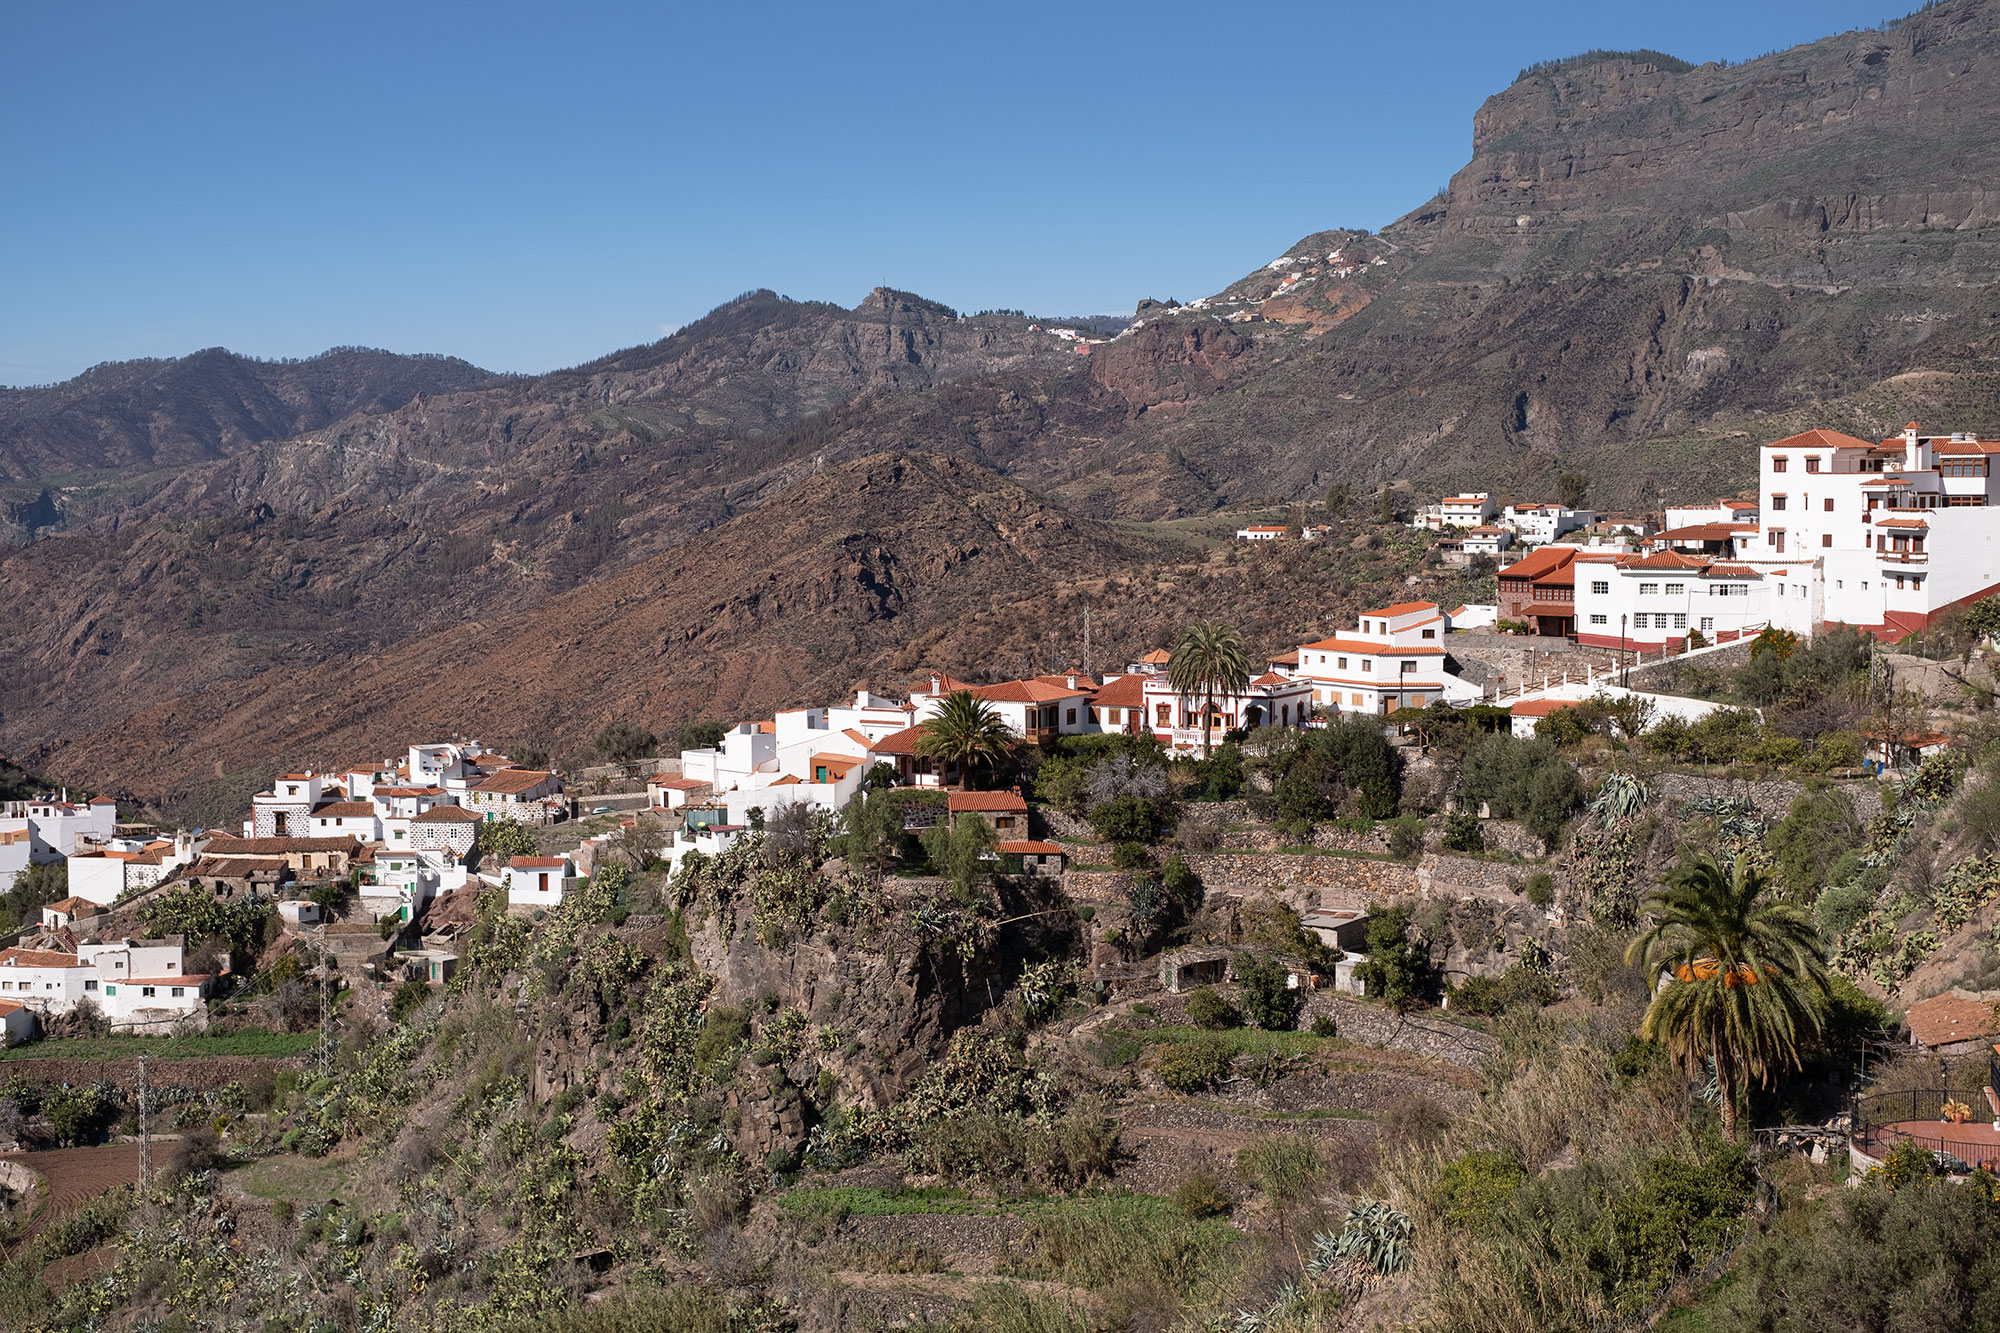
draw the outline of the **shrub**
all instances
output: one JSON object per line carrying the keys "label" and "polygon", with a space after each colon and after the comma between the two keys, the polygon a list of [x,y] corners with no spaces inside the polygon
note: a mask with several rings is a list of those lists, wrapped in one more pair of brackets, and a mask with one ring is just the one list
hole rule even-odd
{"label": "shrub", "polygon": [[1484,1230],[1496,1222],[1503,1207],[1518,1186],[1527,1178],[1527,1174],[1511,1154],[1504,1151],[1478,1151],[1459,1156],[1445,1166],[1437,1181],[1438,1202],[1445,1222],[1452,1227],[1469,1230]]}
{"label": "shrub", "polygon": [[1303,989],[1294,989],[1289,984],[1289,969],[1272,957],[1246,954],[1237,957],[1235,964],[1244,1014],[1257,1027],[1271,1031],[1295,1030],[1304,999]]}
{"label": "shrub", "polygon": [[1486,845],[1482,822],[1474,812],[1460,811],[1447,816],[1441,843],[1448,850],[1472,853],[1484,852]]}
{"label": "shrub", "polygon": [[1836,941],[1864,918],[1877,902],[1876,894],[1858,884],[1849,883],[1831,886],[1823,891],[1813,907],[1822,935],[1829,941]]}
{"label": "shrub", "polygon": [[1437,978],[1427,947],[1414,941],[1409,935],[1415,909],[1406,905],[1372,915],[1366,924],[1366,960],[1356,970],[1356,975],[1365,983],[1369,995],[1379,997],[1394,1008],[1405,1009],[1421,1005],[1436,993]]}
{"label": "shrub", "polygon": [[1119,796],[1099,804],[1090,810],[1089,821],[1093,829],[1102,840],[1118,843],[1153,843],[1172,827],[1163,800],[1128,794]]}
{"label": "shrub", "polygon": [[1545,973],[1517,963],[1508,968],[1500,978],[1471,977],[1451,992],[1452,1008],[1479,1015],[1497,1015],[1517,1005],[1539,1008],[1555,1001],[1558,993],[1554,979]]}
{"label": "shrub", "polygon": [[1115,867],[1128,872],[1141,871],[1150,871],[1154,864],[1151,850],[1143,843],[1134,841],[1118,842],[1113,851],[1112,861]]}
{"label": "shrub", "polygon": [[1547,872],[1537,872],[1528,878],[1523,888],[1523,894],[1532,905],[1546,909],[1554,900],[1554,885],[1552,877]]}
{"label": "shrub", "polygon": [[1236,1165],[1239,1177],[1261,1191],[1278,1207],[1290,1207],[1308,1201],[1315,1195],[1324,1175],[1326,1165],[1315,1142],[1304,1134],[1259,1136],[1237,1152]]}
{"label": "shrub", "polygon": [[1421,819],[1411,816],[1404,816],[1389,822],[1388,849],[1393,856],[1405,860],[1413,859],[1422,853],[1424,844],[1424,824]]}
{"label": "shrub", "polygon": [[1323,1014],[1315,1016],[1312,1022],[1311,1029],[1312,1035],[1318,1038],[1328,1039],[1335,1038],[1338,1034],[1337,1023],[1331,1015]]}
{"label": "shrub", "polygon": [[1198,1171],[1182,1179],[1167,1197],[1186,1218],[1199,1219],[1227,1213],[1234,1205],[1235,1200],[1221,1180],[1212,1174]]}
{"label": "shrub", "polygon": [[1208,1090],[1227,1075],[1231,1057],[1220,1043],[1210,1040],[1169,1043],[1163,1049],[1159,1069],[1161,1080],[1169,1089],[1186,1094]]}
{"label": "shrub", "polygon": [[1399,1097],[1390,1103],[1376,1119],[1382,1143],[1390,1147],[1426,1147],[1440,1139],[1450,1124],[1450,1117],[1443,1107],[1427,1095],[1413,1093]]}
{"label": "shrub", "polygon": [[1243,1014],[1213,987],[1203,986],[1191,991],[1187,997],[1186,1006],[1189,1021],[1198,1027],[1209,1030],[1220,1030],[1240,1026]]}

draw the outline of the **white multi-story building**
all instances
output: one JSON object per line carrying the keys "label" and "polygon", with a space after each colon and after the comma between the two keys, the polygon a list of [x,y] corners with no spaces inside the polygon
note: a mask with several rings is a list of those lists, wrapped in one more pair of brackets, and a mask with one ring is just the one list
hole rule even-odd
{"label": "white multi-story building", "polygon": [[1497,512],[1489,493],[1479,492],[1444,497],[1437,505],[1424,507],[1411,522],[1410,527],[1421,529],[1474,528],[1490,523]]}
{"label": "white multi-story building", "polygon": [[1553,542],[1568,532],[1588,526],[1597,520],[1593,511],[1571,509],[1553,502],[1509,505],[1502,513],[1502,522],[1528,544],[1539,545]]}
{"label": "white multi-story building", "polygon": [[115,835],[117,818],[115,800],[102,796],[87,802],[71,802],[65,794],[40,796],[32,799],[0,802],[0,831],[18,832],[24,820],[28,835],[28,859],[31,864],[55,864],[73,854],[79,837],[103,843]]}
{"label": "white multi-story building", "polygon": [[567,893],[575,888],[577,877],[573,865],[567,857],[517,857],[510,859],[505,874],[510,907],[547,908],[559,905]]}
{"label": "white multi-story building", "polygon": [[1708,525],[1747,525],[1753,527],[1759,522],[1759,501],[1741,498],[1725,498],[1706,504],[1687,506],[1669,506],[1664,509],[1666,529],[1694,527]]}
{"label": "white multi-story building", "polygon": [[1434,603],[1414,602],[1363,612],[1355,633],[1301,645],[1294,677],[1310,687],[1311,701],[1330,713],[1387,714],[1403,707],[1425,707],[1445,697],[1444,649],[1439,645],[1448,623]]}
{"label": "white multi-story building", "polygon": [[1877,445],[1832,431],[1811,431],[1763,446],[1760,452],[1761,535],[1749,557],[1754,562],[1789,560],[1812,563],[1821,582],[1825,622],[1855,625],[1891,640],[1924,629],[1937,614],[2000,590],[2000,508],[1994,507],[1993,464],[2000,442],[1965,434],[1926,437],[1915,423]]}
{"label": "white multi-story building", "polygon": [[1460,549],[1466,556],[1497,556],[1512,545],[1514,534],[1508,529],[1495,525],[1483,525],[1467,531],[1460,543]]}
{"label": "white multi-story building", "polygon": [[[1711,643],[1731,641],[1775,623],[1809,633],[1812,594],[1793,591],[1809,585],[1810,578],[1776,565],[1755,568],[1743,563],[1667,551],[1644,556],[1630,555],[1608,558],[1579,557],[1575,563],[1575,638],[1593,646],[1647,651],[1687,642],[1692,632]],[[1796,611],[1783,600],[1790,593],[1799,604]]]}

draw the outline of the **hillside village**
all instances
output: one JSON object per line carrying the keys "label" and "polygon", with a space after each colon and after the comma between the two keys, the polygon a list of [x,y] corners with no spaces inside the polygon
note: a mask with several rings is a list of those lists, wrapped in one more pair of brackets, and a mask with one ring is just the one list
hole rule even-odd
{"label": "hillside village", "polygon": [[[974,1326],[1001,1307],[1073,1327],[1364,1327],[1403,1303],[1450,1310],[1469,1267],[1572,1283],[1590,1320],[1661,1312],[1738,1246],[1793,1243],[1744,1219],[1759,1190],[1817,1200],[1831,1183],[1919,1174],[1964,1183],[2000,1163],[2000,732],[1999,572],[1985,570],[1983,441],[1910,433],[1873,446],[1816,431],[1761,448],[1762,493],[1628,516],[1455,494],[1415,518],[1440,546],[1488,527],[1507,536],[1490,604],[1392,603],[1259,657],[1230,626],[1197,622],[1123,667],[970,681],[941,670],[764,718],[691,724],[668,743],[617,720],[589,740],[600,764],[564,771],[535,748],[420,737],[393,755],[281,771],[228,828],[179,828],[102,795],[40,790],[0,806],[1,1130],[17,1144],[1,1174],[9,1326],[71,1328],[94,1297],[65,1264],[113,1274],[121,1318],[219,1308],[170,1281],[124,1228],[161,1220],[228,1290],[231,1317],[333,1317],[354,1300],[426,1328],[536,1316],[590,1293],[639,1303],[674,1327],[761,1309],[773,1327]],[[1794,1061],[1702,1101],[1686,1049],[1641,1035],[1661,997],[1729,983],[1706,956],[1648,971],[1627,943],[1704,873],[1781,901],[1830,981]],[[1665,1162],[1700,1179],[1700,1205],[1661,1198],[1652,1266],[1610,1274],[1451,1213],[1475,1169],[1491,1208],[1533,1207],[1533,1178],[1589,1180],[1590,1209],[1646,1194]],[[340,1281],[284,1298],[251,1274],[285,1248]],[[460,1193],[519,1210],[492,1236],[456,1221]],[[1337,541],[1354,519],[1326,523],[1246,542]],[[1126,1257],[1096,1269],[1067,1248],[1117,1237]],[[1662,1135],[1641,1151],[1620,1126],[1644,1123]]]}

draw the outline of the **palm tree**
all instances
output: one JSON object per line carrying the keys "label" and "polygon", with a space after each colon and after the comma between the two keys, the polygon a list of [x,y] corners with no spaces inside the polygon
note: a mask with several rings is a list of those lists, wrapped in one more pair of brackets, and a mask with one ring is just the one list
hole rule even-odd
{"label": "palm tree", "polygon": [[1169,683],[1183,698],[1199,695],[1205,700],[1202,717],[1204,758],[1209,754],[1215,694],[1240,694],[1250,679],[1248,655],[1241,633],[1233,626],[1196,620],[1185,627],[1170,656],[1167,675]]}
{"label": "palm tree", "polygon": [[914,748],[919,755],[958,767],[961,787],[967,786],[972,767],[991,767],[1003,759],[1013,743],[1013,735],[989,704],[967,691],[959,690],[944,696],[937,713],[920,725]]}
{"label": "palm tree", "polygon": [[1695,1074],[1713,1061],[1725,1133],[1734,1136],[1737,1093],[1746,1077],[1766,1086],[1775,1072],[1800,1067],[1800,1045],[1820,1032],[1829,989],[1826,960],[1815,928],[1804,910],[1766,894],[1769,876],[1740,857],[1729,870],[1705,854],[1684,864],[1669,877],[1667,889],[1645,903],[1653,925],[1631,942],[1625,957],[1659,981],[1640,1028],[1640,1036],[1661,1043],[1680,1067]]}

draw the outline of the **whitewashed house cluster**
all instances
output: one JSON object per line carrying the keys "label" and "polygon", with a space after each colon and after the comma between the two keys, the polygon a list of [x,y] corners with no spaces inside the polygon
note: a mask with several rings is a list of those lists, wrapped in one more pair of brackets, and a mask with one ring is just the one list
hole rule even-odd
{"label": "whitewashed house cluster", "polygon": [[[1808,431],[1760,446],[1758,496],[1665,506],[1665,528],[1640,532],[1633,550],[1578,548],[1570,558],[1551,564],[1545,549],[1500,572],[1504,603],[1511,585],[1536,592],[1532,616],[1526,591],[1517,599],[1533,632],[1563,634],[1595,646],[1645,651],[1732,640],[1772,626],[1808,636],[1830,626],[1851,626],[1890,642],[1925,629],[1943,613],[2000,591],[2000,511],[1992,473],[2000,442],[1968,433],[1926,434],[1912,422],[1900,433],[1875,443],[1829,430]],[[1560,606],[1549,590],[1558,577],[1574,601]]]}

